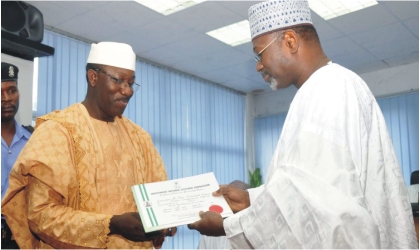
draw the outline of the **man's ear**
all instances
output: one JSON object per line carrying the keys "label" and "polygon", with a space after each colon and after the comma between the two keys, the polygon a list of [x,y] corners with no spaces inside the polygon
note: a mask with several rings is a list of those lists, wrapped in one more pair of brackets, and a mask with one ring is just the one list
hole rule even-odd
{"label": "man's ear", "polygon": [[299,48],[299,44],[300,40],[298,35],[297,35],[295,31],[292,30],[288,30],[284,32],[283,39],[285,42],[286,46],[289,50],[291,54],[293,54],[297,52]]}
{"label": "man's ear", "polygon": [[98,80],[98,74],[95,70],[91,69],[89,69],[87,73],[89,85],[92,87],[95,87]]}

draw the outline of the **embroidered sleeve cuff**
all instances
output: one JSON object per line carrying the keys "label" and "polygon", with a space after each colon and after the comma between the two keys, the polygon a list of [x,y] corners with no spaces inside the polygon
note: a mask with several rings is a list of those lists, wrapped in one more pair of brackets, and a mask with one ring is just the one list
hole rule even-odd
{"label": "embroidered sleeve cuff", "polygon": [[233,249],[248,249],[252,248],[245,236],[241,225],[240,222],[241,215],[245,213],[246,209],[245,209],[225,219],[223,225],[224,223],[224,228],[226,233],[226,237],[227,237]]}
{"label": "embroidered sleeve cuff", "polygon": [[262,192],[264,189],[264,185],[262,185],[260,186],[255,188],[247,189],[247,190],[249,194],[250,203],[251,205]]}
{"label": "embroidered sleeve cuff", "polygon": [[102,220],[103,230],[103,234],[102,232],[99,236],[98,234],[98,240],[99,240],[101,244],[101,248],[107,248],[107,243],[109,242],[108,235],[110,232],[110,221],[113,215],[108,215]]}

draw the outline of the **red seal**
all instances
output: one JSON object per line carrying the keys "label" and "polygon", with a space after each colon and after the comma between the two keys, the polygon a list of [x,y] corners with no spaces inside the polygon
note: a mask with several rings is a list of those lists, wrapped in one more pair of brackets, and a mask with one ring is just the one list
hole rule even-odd
{"label": "red seal", "polygon": [[223,211],[223,208],[221,206],[217,205],[212,205],[209,207],[209,211],[213,211],[219,213],[220,215]]}

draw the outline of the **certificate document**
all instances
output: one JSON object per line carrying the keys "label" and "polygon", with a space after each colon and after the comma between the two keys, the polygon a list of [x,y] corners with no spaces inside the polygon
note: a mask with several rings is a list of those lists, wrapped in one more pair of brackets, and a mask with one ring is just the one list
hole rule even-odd
{"label": "certificate document", "polygon": [[233,213],[223,196],[215,197],[211,194],[220,188],[213,172],[195,176],[172,180],[136,185],[132,187],[132,190],[145,232],[149,232],[172,227],[189,224],[194,222],[200,220],[199,211],[215,211],[221,214],[222,217],[227,217],[234,214]]}

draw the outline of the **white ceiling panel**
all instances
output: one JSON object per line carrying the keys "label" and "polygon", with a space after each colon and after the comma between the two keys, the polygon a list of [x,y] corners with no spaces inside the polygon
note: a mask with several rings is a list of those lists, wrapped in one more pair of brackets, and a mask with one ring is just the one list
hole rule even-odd
{"label": "white ceiling panel", "polygon": [[196,56],[194,57],[196,58],[212,65],[219,67],[225,67],[239,64],[244,62],[249,61],[250,57],[246,54],[241,52],[242,51],[232,50],[231,48],[227,48],[217,51],[216,51],[212,54],[208,54]]}
{"label": "white ceiling panel", "polygon": [[[86,3],[83,1],[39,1],[42,2],[53,3],[57,5],[62,7],[64,10],[68,11],[72,11],[76,12],[80,14],[90,12],[88,11],[94,10],[103,6],[111,3],[111,1],[89,1]],[[30,4],[35,6],[35,5],[37,1],[30,1]]]}
{"label": "white ceiling panel", "polygon": [[197,75],[205,79],[209,79],[212,81],[218,83],[213,79],[223,79],[224,82],[228,82],[229,83],[229,87],[238,91],[245,92],[246,92],[247,86],[247,82],[246,78],[242,77],[230,72],[223,69],[224,68],[221,68],[208,72]]}
{"label": "white ceiling panel", "polygon": [[109,24],[98,21],[94,19],[87,15],[81,15],[55,26],[57,28],[66,32],[94,41],[102,41],[106,38],[111,37],[121,32],[117,29],[112,28]]}
{"label": "white ceiling panel", "polygon": [[[156,12],[133,1],[125,1],[123,2],[119,1],[117,2],[110,2],[103,6],[94,9],[84,14],[84,15],[88,15],[92,18],[122,30],[130,30],[142,26],[146,25],[160,19],[165,17],[161,14]],[[121,6],[125,6],[122,9]],[[139,13],[143,13],[140,16]]]}
{"label": "white ceiling panel", "polygon": [[48,24],[50,26],[54,27],[63,22],[74,18],[80,15],[80,11],[74,11],[70,9],[66,9],[61,6],[58,5],[54,2],[44,2],[40,1],[38,2],[31,2],[30,4],[34,6],[40,10],[42,10],[44,24]]}
{"label": "white ceiling panel", "polygon": [[372,48],[368,49],[371,53],[377,57],[382,60],[390,60],[393,58],[398,58],[402,56],[408,56],[418,52],[419,48],[418,42],[418,38],[411,38],[409,39],[403,39],[398,42],[383,44],[381,44]]}
{"label": "white ceiling panel", "polygon": [[[228,71],[236,74],[241,76],[249,78],[250,77],[254,77],[255,75],[259,75],[261,74],[257,73],[256,68],[256,64],[255,60],[250,61],[248,60],[247,62],[235,65],[234,65],[224,68]],[[260,75],[261,80],[262,80],[261,76]]]}
{"label": "white ceiling panel", "polygon": [[166,19],[160,19],[151,23],[132,29],[128,32],[139,37],[146,40],[151,41],[161,46],[188,39],[188,38],[200,35],[203,33],[197,31],[190,27],[187,27],[181,24],[176,21],[164,18]]}
{"label": "white ceiling panel", "polygon": [[365,64],[372,63],[379,60],[378,59],[378,58],[366,51],[362,49],[361,50],[355,51],[351,53],[348,53],[340,55],[334,57],[334,62],[339,64],[342,65],[346,65],[350,68],[361,64]]}
{"label": "white ceiling panel", "polygon": [[340,38],[346,36],[341,32],[339,31],[327,22],[323,21],[324,20],[319,20],[319,22],[317,22],[314,20],[312,21],[315,23],[317,23],[316,27],[315,27],[321,42],[323,42]]}
{"label": "white ceiling panel", "polygon": [[243,16],[240,16],[217,1],[208,1],[194,6],[179,12],[169,15],[169,19],[177,21],[188,27],[192,27],[198,31],[204,33],[234,23],[244,20]]}
{"label": "white ceiling panel", "polygon": [[239,1],[235,0],[237,1],[219,1],[220,5],[221,5],[232,11],[237,14],[242,18],[244,19],[248,19],[248,10],[251,5],[261,2],[259,1]]}
{"label": "white ceiling panel", "polygon": [[414,35],[418,37],[419,35],[419,17],[417,17],[403,21],[403,23]]}
{"label": "white ceiling panel", "polygon": [[340,38],[324,42],[322,44],[323,49],[326,54],[330,59],[335,57],[336,56],[341,56],[346,54],[350,54],[358,51],[362,48],[349,38],[347,37],[343,37],[341,38]]}
{"label": "white ceiling panel", "polygon": [[182,62],[186,60],[186,57],[181,53],[172,49],[164,47],[156,47],[158,48],[146,50],[138,53],[137,53],[139,56],[153,62],[155,62],[158,64],[165,65],[166,67],[173,68],[173,65],[179,62]]}
{"label": "white ceiling panel", "polygon": [[410,19],[416,17],[418,17],[419,13],[419,1],[413,0],[409,0],[411,1],[386,1],[380,2],[384,5],[390,10],[390,12],[394,14],[395,16],[401,20],[405,20]]}
{"label": "white ceiling panel", "polygon": [[407,25],[400,23],[395,23],[378,28],[368,31],[348,36],[351,38],[351,39],[381,60],[390,60],[395,57],[398,58],[410,56],[414,53],[418,53],[418,36],[414,35],[411,31],[407,29]]}
{"label": "white ceiling panel", "polygon": [[352,34],[358,33],[376,28],[399,21],[392,13],[390,13],[389,9],[383,6],[383,2],[380,2],[378,5],[372,6],[365,9],[328,20],[331,25],[342,32],[347,35]]}
{"label": "white ceiling panel", "polygon": [[401,23],[395,23],[391,24],[364,32],[352,35],[349,35],[349,38],[353,40],[354,42],[367,49],[371,49],[380,46],[388,44],[393,44],[401,42],[401,40],[405,40],[415,38],[415,36]]}
{"label": "white ceiling panel", "polygon": [[134,51],[137,55],[141,57],[141,56],[144,52],[149,51],[155,49],[159,47],[159,45],[151,41],[145,39],[141,39],[138,35],[136,35],[123,31],[121,33],[113,34],[110,36],[100,40],[98,41],[106,41],[123,42],[131,45],[132,44],[136,44],[132,46]]}
{"label": "white ceiling panel", "polygon": [[174,49],[182,53],[187,56],[193,57],[202,55],[211,54],[217,51],[225,49],[230,48],[230,46],[219,41],[205,34],[201,34],[191,38],[176,42],[163,46]]}
{"label": "white ceiling panel", "polygon": [[242,44],[234,47],[234,49],[242,52],[249,56],[249,59],[253,59],[254,58],[253,45],[251,42],[247,42],[249,43]]}

